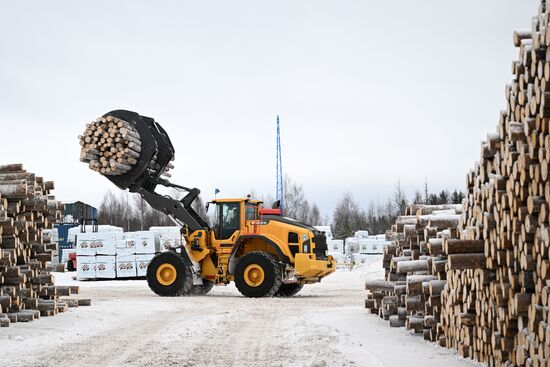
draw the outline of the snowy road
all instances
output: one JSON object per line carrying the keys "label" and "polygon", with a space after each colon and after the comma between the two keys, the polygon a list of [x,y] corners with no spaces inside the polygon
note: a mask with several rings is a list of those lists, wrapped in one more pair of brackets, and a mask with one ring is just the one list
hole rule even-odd
{"label": "snowy road", "polygon": [[154,366],[158,365],[191,366],[365,366],[371,367],[404,365],[428,367],[480,366],[458,357],[453,351],[437,347],[411,335],[405,329],[391,329],[386,322],[367,314],[363,306],[365,294],[363,283],[365,277],[379,277],[381,265],[377,262],[354,272],[339,271],[319,284],[305,287],[299,295],[288,299],[249,299],[242,297],[233,286],[215,288],[208,296],[191,298],[160,298],[151,293],[144,281],[76,282],[68,279],[66,274],[57,277],[60,284],[80,284],[82,298],[93,298],[92,307],[81,307],[55,317],[41,319],[27,324],[19,323],[0,330],[0,363],[7,366]]}

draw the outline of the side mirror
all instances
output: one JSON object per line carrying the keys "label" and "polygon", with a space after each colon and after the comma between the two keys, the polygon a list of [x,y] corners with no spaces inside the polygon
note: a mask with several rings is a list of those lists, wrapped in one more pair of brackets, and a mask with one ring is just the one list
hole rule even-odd
{"label": "side mirror", "polygon": [[210,204],[210,202],[207,202],[205,209],[206,213],[208,213]]}

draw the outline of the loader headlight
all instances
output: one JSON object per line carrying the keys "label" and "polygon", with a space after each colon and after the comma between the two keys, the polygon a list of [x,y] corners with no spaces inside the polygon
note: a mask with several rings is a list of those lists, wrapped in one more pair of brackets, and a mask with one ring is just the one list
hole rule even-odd
{"label": "loader headlight", "polygon": [[303,234],[302,237],[302,241],[304,242],[308,240],[308,235],[307,234]]}

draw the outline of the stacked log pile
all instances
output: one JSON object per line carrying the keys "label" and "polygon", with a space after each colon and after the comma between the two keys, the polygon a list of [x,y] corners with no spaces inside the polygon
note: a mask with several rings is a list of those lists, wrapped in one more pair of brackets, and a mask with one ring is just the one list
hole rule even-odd
{"label": "stacked log pile", "polygon": [[[531,31],[514,32],[514,43],[519,49],[519,61],[512,63],[513,81],[506,89],[507,107],[501,112],[496,134],[490,134],[482,144],[480,161],[467,177],[467,196],[456,239],[447,238],[442,241],[442,257],[446,257],[445,272],[446,283],[440,297],[440,318],[435,317],[436,330],[444,332],[438,338],[441,345],[457,349],[462,356],[486,363],[491,366],[545,366],[550,364],[550,177],[549,173],[550,153],[550,2],[541,1],[538,14],[533,19]],[[412,219],[404,216],[396,226],[402,226],[403,232],[398,239],[400,245],[388,247],[385,260],[388,281],[378,288],[371,284],[375,301],[367,304],[374,310],[393,316],[389,299],[386,305],[383,301],[386,296],[395,296],[404,279],[397,270],[393,276],[391,271],[399,265],[398,256],[414,257],[416,252],[404,253],[401,243],[407,239],[406,227]],[[398,308],[397,317],[403,319],[403,312]]]}
{"label": "stacked log pile", "polygon": [[[132,123],[110,116],[103,116],[87,124],[83,135],[79,136],[79,142],[81,146],[81,153],[80,160],[88,164],[90,169],[108,176],[117,176],[122,175],[130,171],[137,163],[142,150],[142,142],[139,133]],[[155,170],[159,170],[162,168],[157,163],[156,155],[150,162],[148,167]],[[163,176],[168,177],[172,176],[167,172],[174,167],[171,163],[164,169]]]}
{"label": "stacked log pile", "polygon": [[405,326],[416,333],[423,335],[425,339],[434,341],[440,338],[441,330],[438,326],[441,312],[441,293],[446,282],[446,269],[447,259],[444,255],[444,247],[447,238],[456,238],[458,226],[462,211],[462,205],[431,206],[427,205],[414,205],[406,209],[406,215],[398,217],[391,230],[386,235],[393,243],[384,249],[385,281],[366,281],[366,289],[370,291],[365,306],[372,312],[389,321],[391,327]]}
{"label": "stacked log pile", "polygon": [[549,224],[550,182],[548,172],[550,157],[550,87],[550,18],[550,4],[542,1],[537,15],[533,18],[532,31],[514,32],[514,43],[519,49],[519,60],[512,64],[513,81],[506,89],[507,109],[501,112],[497,132],[489,135],[482,145],[481,160],[467,177],[467,204],[461,226],[463,239],[481,241],[485,248],[463,249],[472,262],[461,268],[449,263],[446,288],[443,294],[444,305],[441,324],[445,332],[445,343],[458,350],[464,356],[493,365],[546,366],[550,358],[550,331],[549,324],[550,264],[549,255],[550,241]]}
{"label": "stacked log pile", "polygon": [[[78,293],[78,287],[55,287],[50,272],[52,257],[57,245],[51,239],[43,235],[42,230],[51,227],[53,222],[60,219],[62,206],[51,194],[55,184],[24,170],[21,164],[0,165],[0,326],[9,326],[10,323],[31,321],[42,316],[50,316],[66,311],[68,307],[78,305],[78,300],[61,300],[59,296],[70,296]],[[82,304],[89,303],[89,300],[82,300]]]}

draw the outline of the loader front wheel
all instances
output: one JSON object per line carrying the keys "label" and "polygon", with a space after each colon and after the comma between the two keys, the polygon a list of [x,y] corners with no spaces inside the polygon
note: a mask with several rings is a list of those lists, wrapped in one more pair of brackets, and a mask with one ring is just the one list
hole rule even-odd
{"label": "loader front wheel", "polygon": [[151,261],[147,268],[146,278],[149,286],[154,293],[161,296],[171,297],[188,294],[192,286],[192,276],[190,270],[185,264],[181,256],[174,252],[168,251],[155,256]]}
{"label": "loader front wheel", "polygon": [[267,253],[258,252],[251,252],[241,257],[235,269],[235,284],[240,293],[247,297],[273,297],[281,285],[281,272],[280,267],[276,260]]}

